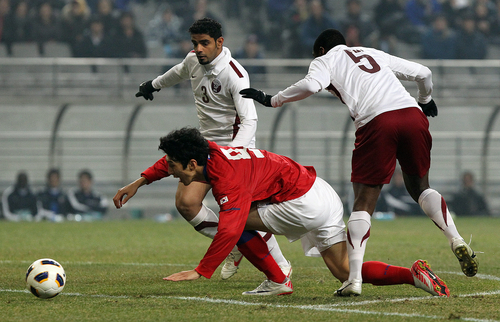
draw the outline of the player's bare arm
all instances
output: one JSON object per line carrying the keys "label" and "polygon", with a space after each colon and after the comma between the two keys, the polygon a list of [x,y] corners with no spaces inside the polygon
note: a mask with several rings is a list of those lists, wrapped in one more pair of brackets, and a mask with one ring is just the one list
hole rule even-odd
{"label": "player's bare arm", "polygon": [[148,182],[146,178],[142,177],[141,177],[129,184],[119,189],[118,191],[113,198],[113,201],[116,208],[119,209],[131,198],[135,195],[138,189],[142,186],[147,184]]}

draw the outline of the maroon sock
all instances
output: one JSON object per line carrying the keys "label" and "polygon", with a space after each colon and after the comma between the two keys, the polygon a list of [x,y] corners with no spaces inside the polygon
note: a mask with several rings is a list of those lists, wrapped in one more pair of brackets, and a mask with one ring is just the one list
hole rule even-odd
{"label": "maroon sock", "polygon": [[283,283],[286,278],[281,269],[271,255],[266,242],[261,235],[256,232],[245,231],[237,245],[239,250],[245,257],[249,261],[258,269],[264,273],[268,279],[277,283]]}
{"label": "maroon sock", "polygon": [[363,263],[362,269],[362,273],[363,283],[369,283],[375,285],[388,285],[405,284],[414,285],[413,277],[409,268],[396,266],[377,261],[368,261]]}

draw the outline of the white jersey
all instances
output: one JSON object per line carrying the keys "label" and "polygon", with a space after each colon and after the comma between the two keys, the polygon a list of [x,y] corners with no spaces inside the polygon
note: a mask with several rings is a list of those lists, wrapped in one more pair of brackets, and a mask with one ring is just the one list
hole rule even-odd
{"label": "white jersey", "polygon": [[210,64],[201,65],[193,51],[189,53],[182,62],[174,66],[164,74],[154,79],[152,84],[154,88],[170,87],[184,80],[190,80],[195,101],[201,134],[207,139],[222,145],[234,146],[255,147],[255,136],[257,125],[257,114],[253,100],[244,99],[239,93],[240,90],[250,87],[248,72],[235,60],[231,58],[230,50],[224,47],[222,51]]}
{"label": "white jersey", "polygon": [[348,47],[344,45],[337,45],[324,55],[316,58],[311,62],[308,73],[305,78],[272,97],[271,103],[276,108],[284,103],[303,99],[322,90],[326,89],[338,97],[349,109],[350,114],[354,121],[356,129],[364,125],[381,113],[389,111],[411,107],[418,107],[417,102],[406,90],[399,80],[411,80],[417,82],[418,90],[418,101],[425,104],[431,100],[432,86],[432,74],[429,68],[417,63],[393,56],[379,50],[363,47]]}

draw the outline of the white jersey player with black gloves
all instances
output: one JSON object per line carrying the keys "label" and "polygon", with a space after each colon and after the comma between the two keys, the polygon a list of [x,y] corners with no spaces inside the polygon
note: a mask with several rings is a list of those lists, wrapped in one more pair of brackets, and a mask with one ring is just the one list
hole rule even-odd
{"label": "white jersey player with black gloves", "polygon": [[[153,100],[153,92],[158,91],[164,87],[170,87],[186,80],[190,80],[198,116],[200,131],[205,138],[219,144],[235,147],[255,147],[255,136],[258,120],[254,102],[240,97],[239,92],[243,89],[249,87],[249,76],[245,69],[235,60],[231,56],[230,50],[223,46],[223,40],[220,23],[212,19],[205,18],[195,21],[189,30],[194,48],[185,58],[182,62],[174,66],[165,73],[152,80],[142,83],[136,96],[142,96],[147,100]],[[197,182],[188,186],[179,182],[176,194],[176,207],[179,212],[197,231],[206,236],[213,238],[217,230],[218,216],[210,209],[203,204],[203,200],[211,187],[207,184]],[[272,234],[261,233],[266,241],[273,257],[287,276],[291,273],[291,265],[284,257],[275,238]],[[227,279],[236,273],[242,258],[241,253],[235,248],[226,261],[221,272],[221,278]]]}
{"label": "white jersey player with black gloves", "polygon": [[[478,269],[478,262],[475,254],[459,234],[443,197],[435,190],[430,188],[428,174],[430,166],[430,154],[432,139],[428,129],[429,123],[426,116],[437,116],[437,107],[431,96],[433,84],[431,70],[423,65],[396,57],[375,49],[363,47],[348,47],[343,36],[338,30],[329,29],[322,32],[315,41],[313,52],[316,58],[311,62],[308,73],[304,78],[273,97],[251,87],[240,92],[246,98],[251,98],[269,107],[279,107],[285,103],[304,99],[324,89],[336,95],[348,108],[356,128],[356,138],[352,158],[352,169],[351,180],[354,192],[354,206],[347,226],[348,230],[349,278],[337,292],[338,295],[361,295],[361,268],[367,242],[370,234],[371,218],[383,185],[389,183],[396,166],[396,159],[400,164],[408,192],[428,216],[445,235],[466,276],[474,276]],[[418,103],[406,90],[399,80],[407,80],[416,81],[418,88]]]}

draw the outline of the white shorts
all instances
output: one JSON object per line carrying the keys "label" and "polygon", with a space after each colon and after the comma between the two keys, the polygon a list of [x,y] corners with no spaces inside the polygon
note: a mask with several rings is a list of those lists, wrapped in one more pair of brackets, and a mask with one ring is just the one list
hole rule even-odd
{"label": "white shorts", "polygon": [[256,206],[260,217],[266,227],[272,232],[277,235],[285,235],[290,242],[301,239],[303,249],[306,256],[321,256],[320,253],[335,244],[346,240],[345,224],[343,220],[343,205],[339,196],[330,185],[321,178],[317,177],[314,184],[308,192],[302,196],[298,198],[280,203],[271,204],[261,203]]}

